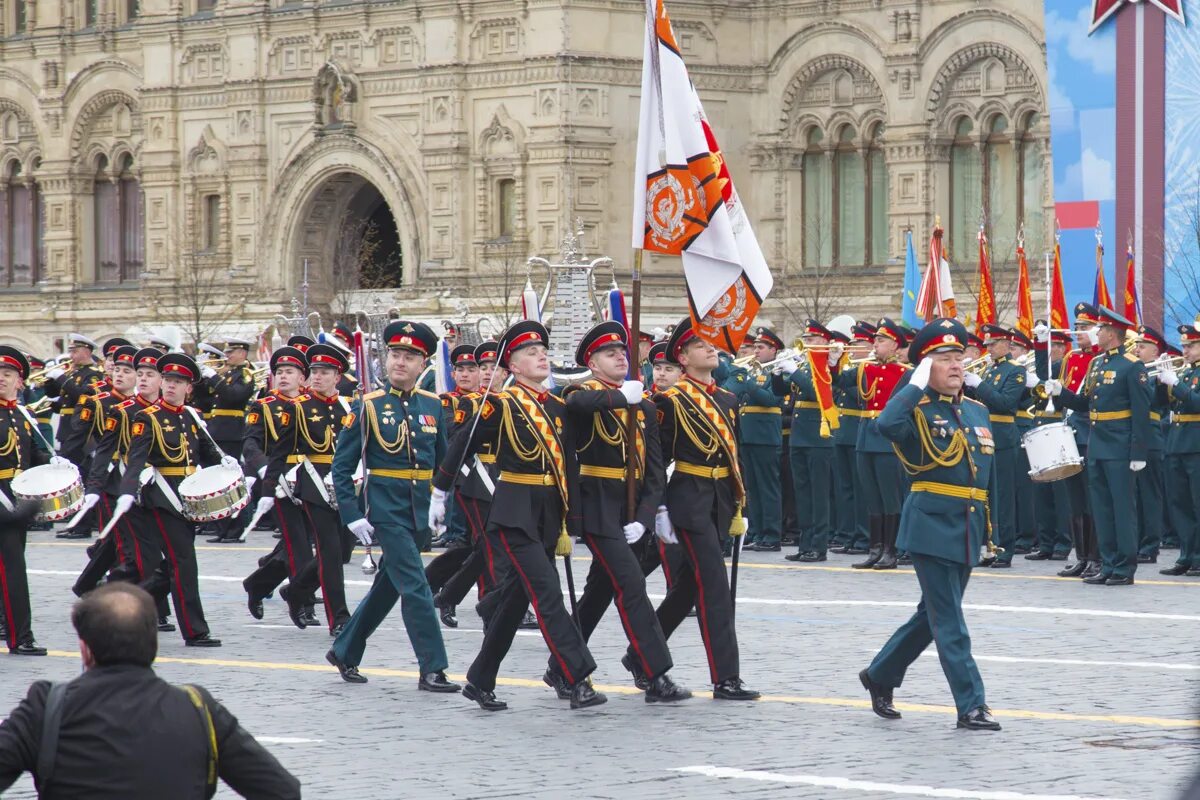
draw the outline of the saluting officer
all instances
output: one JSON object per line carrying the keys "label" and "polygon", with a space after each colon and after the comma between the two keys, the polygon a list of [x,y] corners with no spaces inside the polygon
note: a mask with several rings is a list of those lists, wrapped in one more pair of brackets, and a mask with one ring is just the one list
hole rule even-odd
{"label": "saluting officer", "polygon": [[500,337],[499,362],[511,372],[516,384],[504,392],[483,398],[478,425],[460,427],[436,473],[431,520],[439,524],[444,519],[446,494],[456,479],[459,466],[476,453],[482,442],[493,442],[500,470],[486,530],[492,547],[504,551],[513,566],[497,589],[499,605],[489,621],[480,651],[468,671],[464,695],[489,712],[508,708],[495,695],[496,676],[527,606],[532,604],[544,638],[566,683],[571,687],[571,708],[582,708],[606,703],[606,697],[593,689],[588,678],[596,666],[579,630],[566,610],[554,560],[556,545],[570,546],[566,525],[578,522],[578,517],[567,513],[572,484],[578,479],[578,463],[565,444],[565,402],[545,390],[543,382],[549,376],[548,333],[540,322],[526,320],[515,323]]}
{"label": "saluting officer", "polygon": [[31,609],[24,551],[27,537],[27,524],[38,509],[37,503],[17,501],[11,489],[11,482],[22,470],[61,458],[52,455],[35,431],[36,421],[17,401],[22,385],[29,374],[29,365],[23,353],[10,346],[0,344],[0,572],[4,579],[0,583],[0,594],[3,598],[3,626],[10,655],[44,656],[48,651],[37,644],[31,626]]}
{"label": "saluting officer", "polygon": [[935,319],[918,332],[909,350],[909,361],[917,366],[906,386],[894,395],[877,419],[879,433],[898,445],[905,470],[914,479],[903,509],[898,546],[911,555],[923,596],[915,614],[895,632],[859,678],[871,696],[873,712],[887,720],[901,717],[893,704],[893,690],[901,685],[906,672],[931,642],[936,642],[938,655],[956,704],[959,728],[1000,730],[986,703],[983,682],[970,652],[970,639],[962,609],[963,594],[982,545],[990,546],[988,506],[989,492],[994,485],[994,444],[987,407],[962,395],[964,374],[961,356],[967,333],[962,324],[952,319]]}
{"label": "saluting officer", "polygon": [[[156,367],[162,375],[161,398],[157,404],[142,409],[134,416],[126,468],[113,514],[122,514],[130,510],[139,491],[141,513],[134,518],[134,529],[141,542],[141,553],[147,576],[142,586],[155,597],[163,597],[169,589],[173,594],[174,608],[186,646],[217,647],[222,643],[210,635],[200,598],[193,525],[183,514],[178,492],[179,484],[199,466],[219,463],[237,469],[237,460],[220,452],[200,429],[201,422],[195,410],[186,407],[189,391],[201,375],[196,364],[187,354],[169,353],[158,359]],[[169,576],[164,576],[156,569],[164,556],[169,564]],[[151,477],[146,485],[141,485],[143,469],[150,467]]]}
{"label": "saluting officer", "polygon": [[[777,552],[781,550],[782,517],[781,476],[778,466],[783,442],[782,429],[782,405],[789,388],[785,380],[778,375],[759,369],[752,372],[745,368],[734,368],[733,373],[721,386],[736,395],[738,406],[741,462],[746,474],[748,524],[746,550]],[[769,328],[759,327],[753,343],[757,364],[765,364],[774,360],[783,346],[782,340]]]}
{"label": "saluting officer", "polygon": [[[439,344],[433,331],[424,324],[397,319],[386,326],[382,340],[388,351],[384,366],[388,388],[371,392],[355,403],[337,440],[332,473],[340,518],[364,546],[377,534],[382,553],[373,584],[325,656],[347,682],[366,683],[358,668],[368,639],[400,599],[404,624],[419,664],[418,689],[441,693],[459,692],[460,687],[446,679],[447,657],[430,589],[424,574],[419,545],[427,534],[430,504],[430,482],[434,466],[442,461],[446,440],[438,395],[415,388],[426,360]],[[363,479],[361,494],[355,489],[354,474],[361,464]]]}
{"label": "saluting officer", "polygon": [[1166,475],[1170,485],[1171,509],[1174,527],[1180,539],[1179,554],[1174,564],[1161,570],[1160,574],[1200,576],[1200,330],[1195,325],[1185,324],[1177,327],[1186,364],[1181,370],[1162,368],[1159,378],[1159,394],[1165,394],[1172,411],[1172,424],[1166,443],[1167,455]]}
{"label": "saluting officer", "polygon": [[736,397],[719,387],[711,376],[718,363],[717,348],[695,334],[690,317],[677,324],[667,344],[667,358],[683,367],[684,377],[657,397],[664,463],[675,463],[665,494],[666,513],[660,512],[656,519],[656,535],[667,543],[681,546],[686,566],[675,575],[657,615],[666,637],[670,637],[695,602],[700,631],[705,647],[715,699],[755,700],[760,694],[746,688],[740,676],[740,662],[729,583],[719,537],[722,530],[739,537],[745,533],[745,521],[741,514],[746,495],[738,461]]}
{"label": "saluting officer", "polygon": [[1087,464],[1088,484],[1101,557],[1101,572],[1083,580],[1088,583],[1113,586],[1132,585],[1137,567],[1137,532],[1134,513],[1134,474],[1146,467],[1150,434],[1150,388],[1146,368],[1125,346],[1125,334],[1134,324],[1110,309],[1100,308],[1097,341],[1103,352],[1092,359],[1083,387],[1079,393],[1066,389],[1059,380],[1048,381],[1045,389],[1070,409],[1089,412],[1091,425]]}
{"label": "saluting officer", "polygon": [[1009,350],[1013,332],[999,325],[986,324],[981,328],[991,362],[981,375],[968,370],[963,377],[967,393],[987,406],[995,441],[996,491],[990,502],[991,523],[996,535],[999,554],[988,564],[995,568],[1011,568],[1016,538],[1016,476],[1020,438],[1015,415],[1024,396],[1026,385],[1026,370],[1012,362]]}
{"label": "saluting officer", "polygon": [[[666,640],[646,591],[645,580],[638,557],[631,547],[651,536],[665,481],[655,406],[644,397],[641,380],[624,380],[629,371],[627,328],[612,319],[594,327],[582,337],[575,354],[577,365],[590,369],[592,378],[563,391],[570,423],[565,443],[579,459],[578,491],[571,499],[571,514],[579,519],[579,529],[593,557],[575,619],[587,641],[614,597],[631,652],[621,662],[637,679],[647,684],[645,702],[673,702],[689,698],[692,694],[674,684],[667,673],[673,664]],[[570,691],[552,655],[544,680],[566,700]],[[632,519],[628,519],[626,464],[633,461],[636,505]],[[631,408],[636,416],[634,443],[629,443],[627,423]]]}
{"label": "saluting officer", "polygon": [[[241,456],[247,404],[254,392],[255,385],[254,376],[248,358],[250,342],[244,339],[228,338],[224,348],[225,364],[219,370],[206,366],[202,368],[203,384],[213,397],[213,404],[207,416],[209,431],[220,448],[226,453],[236,458]],[[241,530],[236,515],[216,523],[217,535],[208,541],[214,543],[236,541],[240,538]]]}

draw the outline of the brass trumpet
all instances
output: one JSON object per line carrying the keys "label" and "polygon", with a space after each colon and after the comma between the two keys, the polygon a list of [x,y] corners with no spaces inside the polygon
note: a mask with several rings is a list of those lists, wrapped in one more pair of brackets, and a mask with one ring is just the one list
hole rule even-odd
{"label": "brass trumpet", "polygon": [[54,400],[48,396],[43,396],[43,397],[25,406],[26,410],[31,414],[36,415],[49,409]]}
{"label": "brass trumpet", "polygon": [[1161,358],[1152,362],[1147,365],[1149,377],[1158,378],[1163,372],[1169,369],[1173,370],[1178,369],[1188,364],[1188,359],[1184,356],[1178,356],[1169,358]]}
{"label": "brass trumpet", "polygon": [[788,349],[781,351],[775,359],[767,362],[759,362],[756,356],[747,356],[732,360],[733,366],[748,370],[749,373],[756,376],[767,371],[776,364],[786,360],[791,359],[799,355],[797,351]]}

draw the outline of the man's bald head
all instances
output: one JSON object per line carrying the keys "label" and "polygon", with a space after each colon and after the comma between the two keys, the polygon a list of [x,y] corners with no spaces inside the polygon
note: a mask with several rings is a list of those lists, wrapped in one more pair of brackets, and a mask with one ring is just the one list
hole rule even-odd
{"label": "man's bald head", "polygon": [[90,652],[95,666],[126,664],[149,667],[155,659],[157,652],[157,616],[154,602],[149,594],[137,586],[127,583],[107,583],[86,595],[73,606],[72,621],[81,642]]}

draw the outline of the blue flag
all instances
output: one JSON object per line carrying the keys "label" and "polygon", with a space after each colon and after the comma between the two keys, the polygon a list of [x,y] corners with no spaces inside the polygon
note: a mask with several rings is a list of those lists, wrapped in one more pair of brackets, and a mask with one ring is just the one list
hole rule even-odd
{"label": "blue flag", "polygon": [[920,290],[921,276],[913,248],[912,231],[907,231],[906,237],[905,272],[903,289],[901,318],[904,323],[914,328],[920,328],[924,322],[919,317],[916,310],[916,304],[917,296]]}

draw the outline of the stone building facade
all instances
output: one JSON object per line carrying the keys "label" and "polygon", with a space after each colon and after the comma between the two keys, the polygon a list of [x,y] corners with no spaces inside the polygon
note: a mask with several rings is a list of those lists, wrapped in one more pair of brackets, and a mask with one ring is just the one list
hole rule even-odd
{"label": "stone building facade", "polygon": [[[457,297],[501,315],[530,255],[554,256],[564,236],[581,226],[583,247],[615,258],[618,281],[630,261],[630,203],[644,27],[643,0],[4,0],[0,37],[0,339],[46,354],[67,330],[102,336],[199,312],[251,333],[299,297],[325,311],[359,302],[358,281],[416,317],[453,317]],[[677,37],[766,255],[780,279],[763,315],[785,330],[810,310],[870,315],[898,310],[906,229],[922,254],[935,217],[941,217],[965,295],[981,220],[1003,269],[1023,222],[1029,252],[1039,255],[1047,238],[1051,204],[1044,35],[1040,7],[1022,0],[670,0]],[[679,263],[651,258],[647,266],[647,312],[652,322],[677,317],[684,309]]]}

